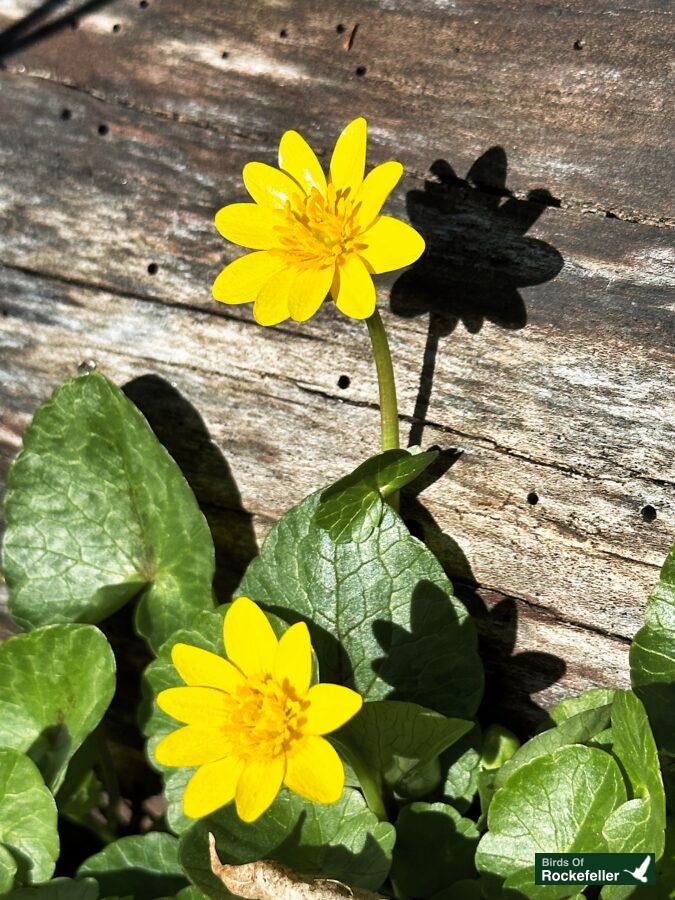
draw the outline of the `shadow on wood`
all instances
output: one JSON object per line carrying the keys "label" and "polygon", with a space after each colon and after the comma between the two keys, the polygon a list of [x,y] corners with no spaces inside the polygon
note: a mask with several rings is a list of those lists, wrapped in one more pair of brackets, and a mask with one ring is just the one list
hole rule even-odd
{"label": "shadow on wood", "polygon": [[159,376],[151,374],[134,379],[122,389],[145,416],[160,442],[164,445],[184,474],[208,522],[213,538],[216,555],[216,571],[214,586],[217,601],[221,603],[229,600],[250,561],[257,555],[258,549],[250,513],[243,509],[239,491],[225,457],[213,441],[203,420],[195,408],[168,382]]}
{"label": "shadow on wood", "polygon": [[504,149],[495,145],[473,163],[465,179],[459,178],[446,160],[436,160],[430,170],[437,180],[426,180],[424,191],[414,190],[407,193],[407,210],[412,223],[425,239],[427,248],[420,260],[397,280],[391,291],[390,306],[395,314],[408,318],[428,313],[429,324],[418,393],[408,445],[420,444],[428,410],[440,337],[450,335],[461,321],[470,333],[478,333],[486,320],[504,329],[522,329],[527,323],[526,307],[518,288],[544,283],[555,277],[562,268],[563,260],[559,252],[546,242],[525,236],[547,206],[559,204],[546,190],[531,191],[527,200],[516,199],[506,187],[507,158]]}
{"label": "shadow on wood", "polygon": [[53,11],[66,4],[69,0],[46,0],[34,10],[0,33],[0,63],[5,58],[51,36],[66,27],[76,28],[81,17],[111,2],[111,0],[89,0],[80,6],[65,13],[56,19],[32,30],[42,20],[49,16]]}
{"label": "shadow on wood", "polygon": [[548,712],[533,700],[532,696],[556,683],[566,672],[566,662],[553,654],[535,651],[514,653],[518,631],[518,610],[513,598],[504,597],[489,608],[482,596],[468,560],[457,542],[441,530],[434,518],[420,501],[419,496],[426,488],[440,479],[463,454],[458,448],[432,448],[440,451],[437,459],[413,484],[403,489],[401,497],[401,512],[406,525],[413,535],[424,542],[437,558],[453,584],[454,591],[473,617],[478,631],[480,656],[485,669],[485,691],[478,717],[484,727],[494,722],[504,723],[507,719],[511,728],[527,738],[532,732],[532,728],[548,720]]}

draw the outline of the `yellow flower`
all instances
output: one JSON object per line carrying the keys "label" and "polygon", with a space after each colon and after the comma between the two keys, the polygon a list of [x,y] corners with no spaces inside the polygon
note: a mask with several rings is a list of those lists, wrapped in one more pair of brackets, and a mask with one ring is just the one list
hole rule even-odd
{"label": "yellow flower", "polygon": [[260,162],[249,162],[243,169],[244,184],[255,203],[234,203],[219,210],[214,221],[218,230],[228,240],[256,251],[236,259],[220,272],[213,286],[214,299],[231,304],[254,302],[253,315],[260,325],[275,325],[289,318],[303,322],[316,313],[329,291],[341,312],[356,319],[370,318],[376,307],[376,292],[371,276],[410,265],[426,248],[422,237],[408,224],[379,212],[404,171],[399,162],[389,161],[375,167],[364,179],[368,125],[363,117],[349,123],[339,137],[331,159],[328,179],[309,144],[296,131],[287,131],[279,141],[279,169]]}
{"label": "yellow flower", "polygon": [[199,766],[187,785],[182,802],[186,816],[199,819],[233,800],[241,820],[253,822],[272,804],[282,784],[310,801],[329,804],[338,801],[344,788],[344,767],[335,749],[321,736],[338,728],[360,711],[363,699],[354,691],[334,684],[311,684],[312,658],[309,632],[304,622],[290,626],[278,641],[263,611],[247,597],[239,597],[225,615],[223,630],[225,649],[229,660],[193,646],[179,643],[172,648],[172,661],[187,686],[166,689],[156,697],[159,708],[185,725],[162,739],[155,749],[155,759],[163,766]]}

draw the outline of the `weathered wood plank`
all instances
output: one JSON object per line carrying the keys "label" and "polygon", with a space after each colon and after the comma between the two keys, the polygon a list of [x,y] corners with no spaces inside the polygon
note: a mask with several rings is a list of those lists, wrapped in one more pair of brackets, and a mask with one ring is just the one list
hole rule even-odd
{"label": "weathered wood plank", "polygon": [[[373,403],[358,405],[321,390],[306,364],[298,377],[299,354],[310,360],[311,344],[294,345],[280,330],[253,331],[246,323],[186,314],[185,310],[47,281],[3,270],[4,322],[3,378],[9,415],[4,438],[7,456],[19,443],[18,433],[37,403],[59,381],[74,373],[80,360],[94,358],[118,383],[149,371],[177,384],[204,418],[213,438],[232,464],[245,509],[267,524],[304,496],[344,473],[377,448],[377,414]],[[424,439],[446,448],[446,473],[425,490],[423,508],[411,497],[403,515],[419,522],[428,542],[455,576],[552,611],[558,618],[627,638],[639,627],[643,605],[672,535],[672,488],[652,483],[649,487],[654,506],[666,513],[646,524],[638,512],[644,496],[644,481],[629,477],[592,479],[504,452],[469,435],[451,443],[443,430],[429,424]],[[161,412],[169,430],[180,430],[178,413],[166,402]],[[210,471],[200,470],[201,496],[208,496],[212,481]],[[363,372],[364,392],[377,396],[373,374]],[[311,363],[320,367],[325,348],[319,343],[319,357]],[[528,504],[528,493],[537,490],[538,504]]]}
{"label": "weathered wood plank", "polygon": [[[362,112],[372,121],[376,154],[398,154],[410,170],[422,176],[430,159],[450,155],[464,173],[486,146],[501,142],[512,157],[512,187],[523,194],[534,185],[547,187],[567,206],[603,211],[642,221],[660,221],[671,214],[663,174],[669,170],[672,138],[667,111],[673,92],[668,67],[674,32],[668,5],[660,0],[634,0],[611,9],[581,0],[553,4],[487,0],[364,3],[353,0],[230,2],[206,0],[197,7],[178,0],[154,0],[146,8],[116,0],[81,18],[77,31],[67,26],[5,57],[10,69],[61,81],[106,98],[217,128],[273,139],[287,126],[299,127],[324,148],[347,116]],[[35,7],[32,0],[14,0],[0,9],[0,26],[8,26]]]}
{"label": "weathered wood plank", "polygon": [[[306,494],[334,478],[374,449],[377,436],[376,410],[327,397],[292,380],[265,374],[266,354],[255,351],[245,324],[231,322],[217,347],[209,336],[212,319],[187,317],[184,311],[43,280],[0,269],[0,289],[4,298],[1,365],[4,398],[0,436],[0,478],[20,444],[20,435],[35,406],[62,380],[74,374],[83,361],[97,358],[100,369],[127,388],[184,470],[209,519],[218,551],[218,597],[226,599],[274,519]],[[472,442],[463,442],[463,454],[443,477],[429,486],[420,497],[404,497],[403,513],[414,532],[424,535],[454,579],[458,592],[478,620],[492,687],[489,702],[502,717],[509,711],[521,727],[541,718],[541,710],[570,693],[600,684],[625,685],[627,678],[627,638],[638,625],[645,596],[657,570],[642,559],[623,559],[618,549],[591,550],[594,538],[578,530],[572,537],[557,517],[571,521],[582,496],[597,530],[610,537],[619,499],[602,482],[591,490],[575,476],[530,464]],[[171,362],[169,348],[178,333],[190,344],[194,365]],[[208,367],[225,346],[238,363],[227,375],[209,371]],[[541,502],[532,508],[523,494],[532,483],[545,486]],[[130,343],[123,336],[135,320],[137,332],[155,336]],[[264,334],[283,356],[284,335],[270,330]],[[644,529],[645,540],[662,538],[658,521]],[[510,588],[523,589],[523,596],[506,596]],[[444,438],[433,427],[429,438]],[[578,614],[587,628],[573,622]]]}

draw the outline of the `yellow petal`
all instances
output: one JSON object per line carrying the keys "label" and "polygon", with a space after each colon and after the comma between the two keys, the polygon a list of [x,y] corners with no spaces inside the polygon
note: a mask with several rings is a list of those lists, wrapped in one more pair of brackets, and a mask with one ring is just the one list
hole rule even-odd
{"label": "yellow petal", "polygon": [[348,124],[338,138],[332,156],[330,166],[330,181],[337,190],[350,190],[350,196],[353,197],[362,184],[365,169],[367,136],[367,123],[363,117],[359,117]]}
{"label": "yellow petal", "polygon": [[360,222],[364,228],[368,227],[380,212],[389,195],[400,179],[403,173],[403,167],[399,162],[389,161],[377,166],[368,173],[356,195],[355,202],[359,207],[357,215]]}
{"label": "yellow petal", "polygon": [[312,671],[312,660],[310,636],[307,626],[303,621],[290,626],[279,640],[274,667],[274,677],[280,683],[288,682],[299,696],[303,696],[310,687]]}
{"label": "yellow petal", "polygon": [[189,724],[202,725],[212,725],[228,716],[232,701],[228,694],[216,689],[208,687],[189,687],[182,687],[170,688],[159,693],[157,697],[157,704],[161,710],[181,722]]}
{"label": "yellow petal", "polygon": [[245,822],[251,823],[260,817],[274,801],[282,784],[285,770],[285,757],[281,755],[271,759],[250,759],[246,763],[237,784],[235,797],[238,816]]}
{"label": "yellow petal", "polygon": [[247,597],[240,597],[233,602],[224,619],[224,645],[229,658],[246,676],[253,676],[272,673],[277,650],[278,642],[270,623],[261,609]]}
{"label": "yellow petal", "polygon": [[197,766],[223,759],[231,749],[231,742],[226,739],[221,728],[212,727],[187,725],[165,736],[157,745],[154,750],[154,759],[162,766]]}
{"label": "yellow petal", "polygon": [[240,671],[228,661],[214,653],[186,644],[178,643],[173,646],[171,653],[173,663],[181,678],[190,686],[212,687],[230,693],[238,686],[244,683],[244,679]]}
{"label": "yellow petal", "polygon": [[265,283],[284,266],[282,259],[277,255],[264,251],[257,251],[245,255],[233,261],[220,272],[213,285],[212,292],[214,299],[229,304],[245,303],[254,301],[257,295]]}
{"label": "yellow petal", "polygon": [[357,255],[351,255],[340,263],[337,273],[337,291],[335,283],[332,290],[337,292],[333,294],[337,307],[346,315],[358,319],[364,319],[369,317],[373,314],[376,304],[376,296],[375,287],[371,276],[362,260]]}
{"label": "yellow petal", "polygon": [[314,268],[302,270],[290,286],[288,305],[291,316],[294,320],[299,322],[308,320],[319,309],[329,290],[333,279],[334,271],[334,265],[318,269]]}
{"label": "yellow petal", "polygon": [[302,136],[294,130],[284,132],[279,145],[279,166],[300,184],[308,195],[313,187],[318,189],[324,196],[326,192],[326,179],[322,168],[314,152]]}
{"label": "yellow petal", "polygon": [[256,297],[253,309],[255,321],[264,326],[273,326],[289,318],[289,292],[294,281],[297,276],[297,269],[284,264],[284,268],[273,274],[263,286]]}
{"label": "yellow petal", "polygon": [[283,214],[278,211],[252,203],[236,203],[227,206],[218,211],[215,218],[215,225],[222,236],[236,244],[253,249],[264,250],[279,245],[278,235],[274,228],[282,222]]}
{"label": "yellow petal", "polygon": [[311,802],[330,804],[336,802],[342,795],[345,777],[343,764],[334,748],[323,737],[307,736],[295,744],[291,751],[287,754],[284,782],[285,786]]}
{"label": "yellow petal", "polygon": [[227,757],[221,760],[201,766],[187,784],[183,797],[183,810],[186,816],[193,818],[201,818],[220,808],[234,799],[237,785],[243,769],[242,761],[234,757]]}
{"label": "yellow petal", "polygon": [[321,735],[335,730],[340,727],[355,715],[362,707],[362,699],[359,694],[345,687],[332,684],[316,684],[310,688],[306,695],[305,700],[309,702],[309,708],[305,711],[306,723],[303,727],[304,732],[311,735]]}
{"label": "yellow petal", "polygon": [[254,201],[262,206],[283,209],[287,201],[294,195],[301,193],[301,189],[296,181],[287,174],[276,168],[260,162],[250,162],[244,166],[243,173],[244,184]]}
{"label": "yellow petal", "polygon": [[425,243],[421,235],[407,223],[389,216],[381,216],[371,227],[360,236],[359,241],[367,246],[365,250],[359,250],[360,256],[365,260],[372,272],[377,274],[394,270],[409,265],[417,260],[425,250]]}

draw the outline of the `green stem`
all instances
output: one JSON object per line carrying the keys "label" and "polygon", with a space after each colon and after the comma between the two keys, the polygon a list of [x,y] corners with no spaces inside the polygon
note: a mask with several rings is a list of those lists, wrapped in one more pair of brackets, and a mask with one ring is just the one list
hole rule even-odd
{"label": "green stem", "polygon": [[366,320],[371,341],[377,372],[379,388],[381,424],[381,442],[382,450],[398,449],[400,445],[398,414],[395,380],[389,344],[382,320],[377,308],[372,316]]}

